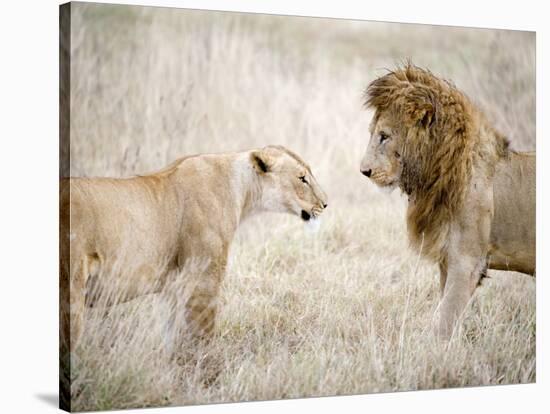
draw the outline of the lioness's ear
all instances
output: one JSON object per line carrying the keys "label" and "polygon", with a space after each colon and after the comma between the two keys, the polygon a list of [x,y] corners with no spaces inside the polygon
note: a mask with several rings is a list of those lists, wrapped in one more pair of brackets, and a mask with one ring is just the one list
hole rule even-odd
{"label": "lioness's ear", "polygon": [[268,155],[261,151],[253,151],[251,154],[251,161],[253,166],[256,170],[257,172],[262,173],[267,173],[270,168]]}

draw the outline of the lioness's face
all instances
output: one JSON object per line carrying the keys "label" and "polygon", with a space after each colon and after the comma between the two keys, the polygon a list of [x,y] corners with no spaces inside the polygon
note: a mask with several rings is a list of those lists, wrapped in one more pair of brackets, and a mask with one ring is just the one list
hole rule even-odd
{"label": "lioness's face", "polygon": [[256,164],[259,162],[264,164],[256,168],[259,172],[262,189],[262,206],[266,211],[292,213],[300,217],[305,221],[318,217],[327,206],[327,196],[320,187],[308,166],[294,154],[282,147],[267,147],[257,153]]}
{"label": "lioness's face", "polygon": [[401,157],[399,145],[399,138],[389,119],[383,115],[379,117],[374,117],[370,127],[371,137],[365,154],[361,162],[360,170],[362,174],[370,178],[376,184],[381,187],[392,188],[396,187],[399,183],[402,169]]}

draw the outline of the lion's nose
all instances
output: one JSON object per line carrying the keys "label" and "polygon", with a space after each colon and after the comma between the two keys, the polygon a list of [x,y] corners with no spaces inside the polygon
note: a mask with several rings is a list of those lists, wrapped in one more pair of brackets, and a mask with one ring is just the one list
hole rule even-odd
{"label": "lion's nose", "polygon": [[365,170],[361,171],[363,175],[368,176],[366,177],[370,177],[372,172],[372,169],[367,169],[369,170]]}
{"label": "lion's nose", "polygon": [[329,205],[325,203],[324,203],[322,203],[324,209]]}

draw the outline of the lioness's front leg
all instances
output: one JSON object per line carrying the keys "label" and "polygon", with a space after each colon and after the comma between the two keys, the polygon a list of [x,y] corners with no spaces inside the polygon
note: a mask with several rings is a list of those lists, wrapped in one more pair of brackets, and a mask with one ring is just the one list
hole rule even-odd
{"label": "lioness's front leg", "polygon": [[167,353],[173,357],[181,350],[188,348],[190,343],[209,339],[214,329],[219,288],[225,274],[226,262],[226,257],[211,257],[207,258],[192,259],[185,262],[175,279],[165,285],[163,292],[164,301],[168,311],[164,334]]}
{"label": "lioness's front leg", "polygon": [[208,339],[211,335],[214,329],[219,288],[225,273],[226,263],[226,259],[212,258],[210,263],[202,275],[198,274],[196,280],[191,281],[192,285],[187,298],[182,298],[186,301],[185,306],[185,315],[186,325],[192,338],[197,339]]}

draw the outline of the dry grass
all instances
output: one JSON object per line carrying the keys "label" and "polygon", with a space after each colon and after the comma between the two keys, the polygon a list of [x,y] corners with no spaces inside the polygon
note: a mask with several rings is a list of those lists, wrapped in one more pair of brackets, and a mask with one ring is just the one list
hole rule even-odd
{"label": "dry grass", "polygon": [[151,296],[88,315],[80,359],[73,364],[73,409],[84,410],[412,390],[473,385],[522,383],[535,381],[535,285],[531,277],[495,271],[476,293],[461,328],[449,344],[437,343],[429,332],[439,297],[437,268],[419,259],[407,246],[404,218],[405,201],[399,194],[381,195],[357,170],[367,142],[370,113],[361,110],[361,90],[387,67],[406,58],[454,81],[480,104],[517,149],[534,149],[535,111],[534,35],[528,33],[314,19],[213,13],[73,3],[71,90],[71,175],[123,176],[155,170],[183,154],[239,150],[271,144],[284,144],[304,156],[330,197],[320,233],[309,235],[296,218],[272,215],[255,218],[243,225],[232,247],[229,270],[223,284],[215,340],[198,353],[199,361],[213,361],[222,371],[208,388],[203,383],[205,364],[172,364],[164,357],[162,337],[163,313],[159,298]]}

